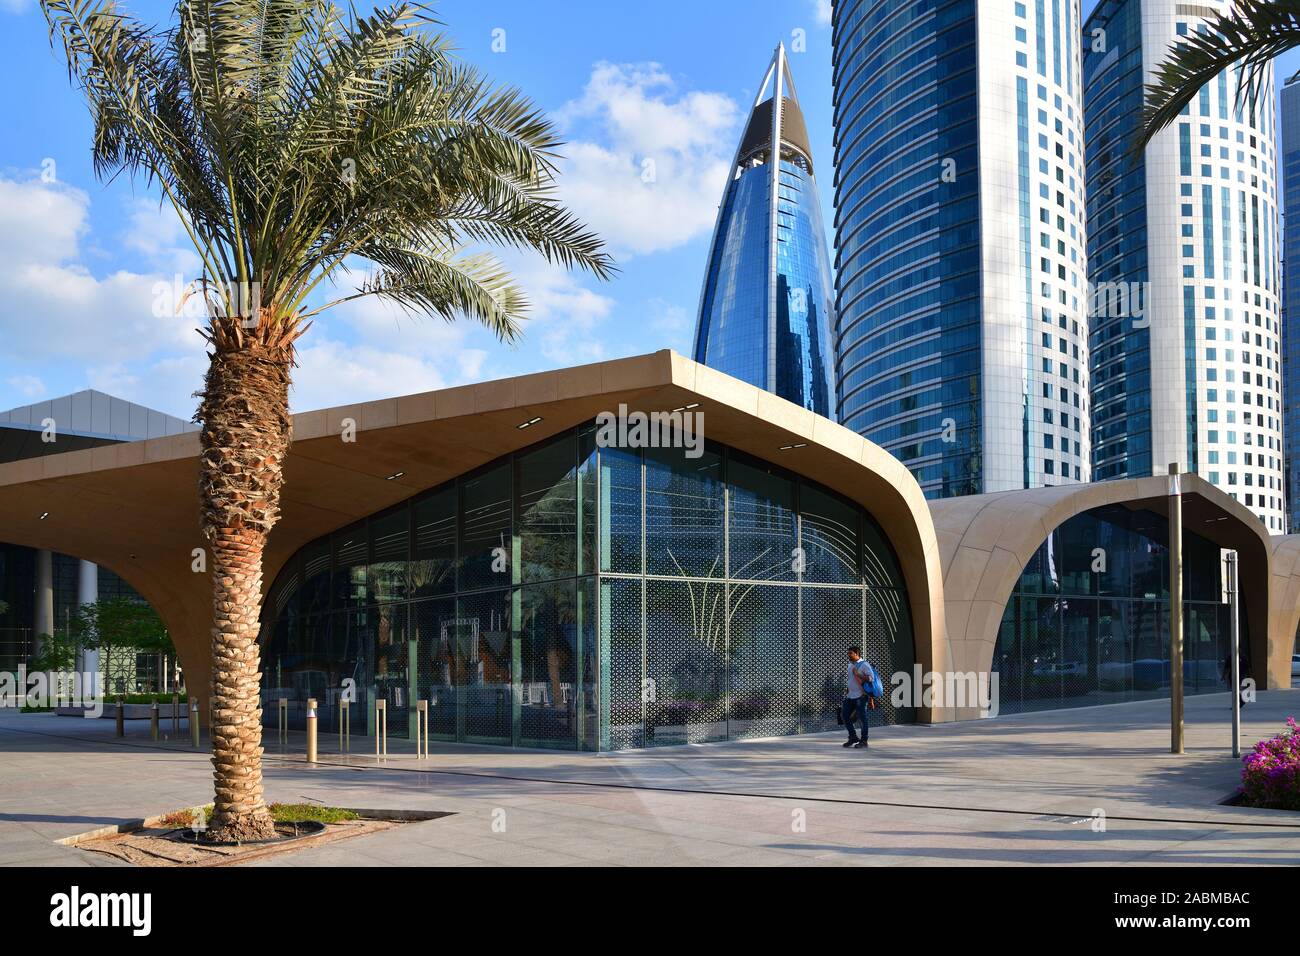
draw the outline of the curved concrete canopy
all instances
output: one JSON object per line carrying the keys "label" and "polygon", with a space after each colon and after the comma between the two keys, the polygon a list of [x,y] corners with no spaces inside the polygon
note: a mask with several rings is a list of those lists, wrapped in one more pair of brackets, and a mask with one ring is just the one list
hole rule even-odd
{"label": "curved concrete canopy", "polygon": [[[630,410],[669,411],[698,402],[706,437],[809,477],[863,506],[874,516],[895,547],[908,589],[918,661],[928,669],[945,628],[939,551],[926,502],[912,475],[890,454],[851,431],[783,399],[666,350],[637,357],[295,415],[294,440],[286,462],[281,520],[269,538],[263,577],[268,584],[289,557],[312,540],[509,453],[626,404]],[[117,572],[158,609],[172,634],[192,693],[206,701],[209,678],[210,587],[207,575],[193,571],[196,549],[202,549],[197,502],[198,435],[194,433],[31,459],[0,466],[0,526],[5,540],[86,558]],[[355,421],[355,441],[344,441],[347,420]]]}
{"label": "curved concrete canopy", "polygon": [[[952,670],[984,672],[990,668],[1004,609],[1026,564],[1054,529],[1077,514],[1110,504],[1167,514],[1169,483],[1167,475],[1075,485],[1064,485],[932,501],[930,505],[940,546]],[[1290,687],[1289,660],[1300,581],[1273,564],[1274,544],[1253,513],[1224,492],[1192,473],[1180,476],[1184,528],[1238,554],[1242,604],[1251,637],[1250,659],[1261,687]],[[974,711],[953,709],[935,717],[955,719],[978,716]],[[1291,639],[1283,640],[1284,618],[1291,621]]]}
{"label": "curved concrete canopy", "polygon": [[1270,633],[1276,634],[1280,645],[1278,656],[1288,655],[1300,651],[1297,635],[1300,630],[1300,534],[1271,537],[1272,555],[1270,583]]}

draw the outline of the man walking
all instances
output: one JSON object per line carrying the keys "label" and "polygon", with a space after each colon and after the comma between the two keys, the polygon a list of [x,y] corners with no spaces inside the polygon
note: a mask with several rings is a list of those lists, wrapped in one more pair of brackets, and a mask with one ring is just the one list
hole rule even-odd
{"label": "man walking", "polygon": [[[846,748],[866,749],[868,745],[868,715],[871,698],[870,694],[875,682],[874,672],[871,667],[862,657],[861,647],[855,645],[848,648],[848,663],[846,675],[847,688],[841,711],[842,721],[850,736],[842,746]],[[860,740],[854,725],[855,716],[859,717],[862,727]]]}

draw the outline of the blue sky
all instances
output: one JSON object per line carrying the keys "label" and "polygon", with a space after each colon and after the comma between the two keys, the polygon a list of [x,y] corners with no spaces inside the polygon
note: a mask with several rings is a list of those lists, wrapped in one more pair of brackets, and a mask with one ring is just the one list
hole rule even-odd
{"label": "blue sky", "polygon": [[[552,268],[534,257],[506,256],[536,306],[522,345],[507,348],[473,325],[411,318],[387,304],[364,299],[324,314],[304,340],[291,401],[297,411],[671,347],[688,353],[707,247],[724,179],[748,107],[776,42],[805,47],[791,56],[796,85],[823,168],[830,171],[830,30],[818,0],[748,2],[740,18],[734,5],[711,2],[642,4],[566,0],[562,5],[525,0],[442,0],[434,8],[463,55],[501,82],[519,86],[559,123],[567,140],[562,187],[567,198],[609,241],[622,273],[608,284]],[[90,162],[88,116],[48,38],[36,0],[0,0],[0,63],[6,94],[0,104],[0,122],[9,132],[0,148],[0,235],[6,267],[0,277],[0,409],[91,386],[189,418],[206,361],[193,319],[153,316],[154,287],[180,273],[189,282],[196,267],[173,215],[140,185],[96,182]],[[152,22],[168,16],[170,2],[127,0],[125,8]],[[828,171],[820,185],[829,215],[831,182]],[[654,162],[655,182],[641,182],[646,159]],[[492,51],[496,30],[504,30],[505,52]]]}
{"label": "blue sky", "polygon": [[[303,410],[671,347],[689,353],[707,246],[728,163],[767,61],[778,40],[786,42],[819,169],[822,201],[831,224],[831,120],[829,0],[751,0],[742,7],[713,0],[648,4],[602,0],[443,0],[434,7],[463,55],[501,82],[518,85],[557,121],[567,140],[562,189],[573,206],[607,238],[623,272],[608,284],[555,269],[532,257],[506,256],[535,305],[522,345],[505,347],[475,326],[412,318],[374,299],[348,304],[321,317],[303,343],[291,402]],[[189,418],[206,361],[193,320],[152,314],[157,283],[193,279],[196,264],[171,213],[139,184],[97,182],[90,167],[90,120],[48,38],[36,0],[0,0],[0,122],[8,132],[0,146],[0,372],[0,409],[90,386]],[[125,8],[152,22],[168,17],[170,0],[126,0]],[[642,182],[646,160],[654,162],[654,183]],[[1278,74],[1300,68],[1293,54]],[[494,37],[504,37],[505,51],[493,52]]]}

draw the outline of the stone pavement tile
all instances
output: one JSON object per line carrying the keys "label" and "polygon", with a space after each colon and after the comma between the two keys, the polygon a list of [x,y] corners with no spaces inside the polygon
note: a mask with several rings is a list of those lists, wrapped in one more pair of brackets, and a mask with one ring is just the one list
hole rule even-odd
{"label": "stone pavement tile", "polygon": [[1213,864],[1279,865],[1300,866],[1300,837],[1278,839],[1276,835],[1265,832],[1244,834],[1240,832],[1216,831],[1201,839],[1169,844],[1142,856],[1134,862],[1150,865]]}
{"label": "stone pavement tile", "polygon": [[383,856],[377,856],[365,853],[353,848],[332,845],[326,847],[310,848],[240,864],[244,866],[273,867],[381,867],[401,865]]}
{"label": "stone pavement tile", "polygon": [[[749,851],[821,865],[1068,862],[1080,865],[1110,865],[1149,860],[1172,866],[1197,861],[1296,863],[1300,829],[1227,827],[1233,821],[1296,818],[1216,805],[1234,786],[1240,766],[1224,753],[1226,710],[1222,700],[1188,699],[1188,754],[1167,755],[1167,702],[1157,701],[1084,711],[1042,713],[960,724],[873,729],[873,750],[861,760],[846,760],[835,735],[668,748],[604,756],[441,747],[419,773],[397,758],[381,769],[358,759],[354,768],[267,759],[267,796],[279,800],[319,799],[332,805],[454,810],[453,816],[400,829],[416,839],[395,843],[392,855],[417,860],[511,856],[515,862],[538,852],[563,865],[584,862],[564,852],[566,841],[611,863],[674,859],[681,864]],[[208,801],[211,781],[207,756],[178,743],[162,749],[132,740],[128,747],[112,740],[112,721],[61,722],[45,715],[0,714],[0,860],[32,852],[43,858],[52,838],[86,830],[95,822],[127,819]],[[1265,692],[1247,713],[1247,739],[1274,733],[1300,700],[1295,690]],[[689,793],[563,784],[556,780],[652,784]],[[304,865],[320,856],[346,863],[350,842],[304,852]],[[1084,820],[1098,806],[1110,816],[1107,834],[1093,836]],[[386,843],[354,848],[358,861],[385,857]],[[492,834],[495,808],[505,808],[509,831]],[[1118,816],[1163,817],[1191,822],[1119,821]],[[792,830],[796,810],[806,814],[804,831]],[[702,791],[745,791],[739,798]]]}
{"label": "stone pavement tile", "polygon": [[745,846],[747,847],[734,847],[731,852],[711,858],[710,865],[755,867],[778,866],[782,867],[810,865],[814,861],[812,857],[801,857],[799,853]]}
{"label": "stone pavement tile", "polygon": [[475,846],[459,848],[456,852],[496,865],[531,866],[544,866],[579,861],[585,858],[557,849],[542,849],[516,843],[494,842],[485,841]]}

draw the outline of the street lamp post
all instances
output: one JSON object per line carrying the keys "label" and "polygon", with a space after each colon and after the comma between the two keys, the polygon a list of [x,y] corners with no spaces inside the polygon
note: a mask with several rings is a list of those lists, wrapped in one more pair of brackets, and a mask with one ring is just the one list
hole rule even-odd
{"label": "street lamp post", "polygon": [[1179,465],[1172,462],[1169,466],[1169,522],[1170,582],[1171,732],[1171,753],[1184,754],[1184,690],[1183,665],[1182,550],[1182,522]]}
{"label": "street lamp post", "polygon": [[1228,552],[1227,559],[1228,587],[1230,610],[1230,675],[1232,695],[1232,752],[1234,757],[1240,757],[1241,697],[1239,616],[1237,552]]}

